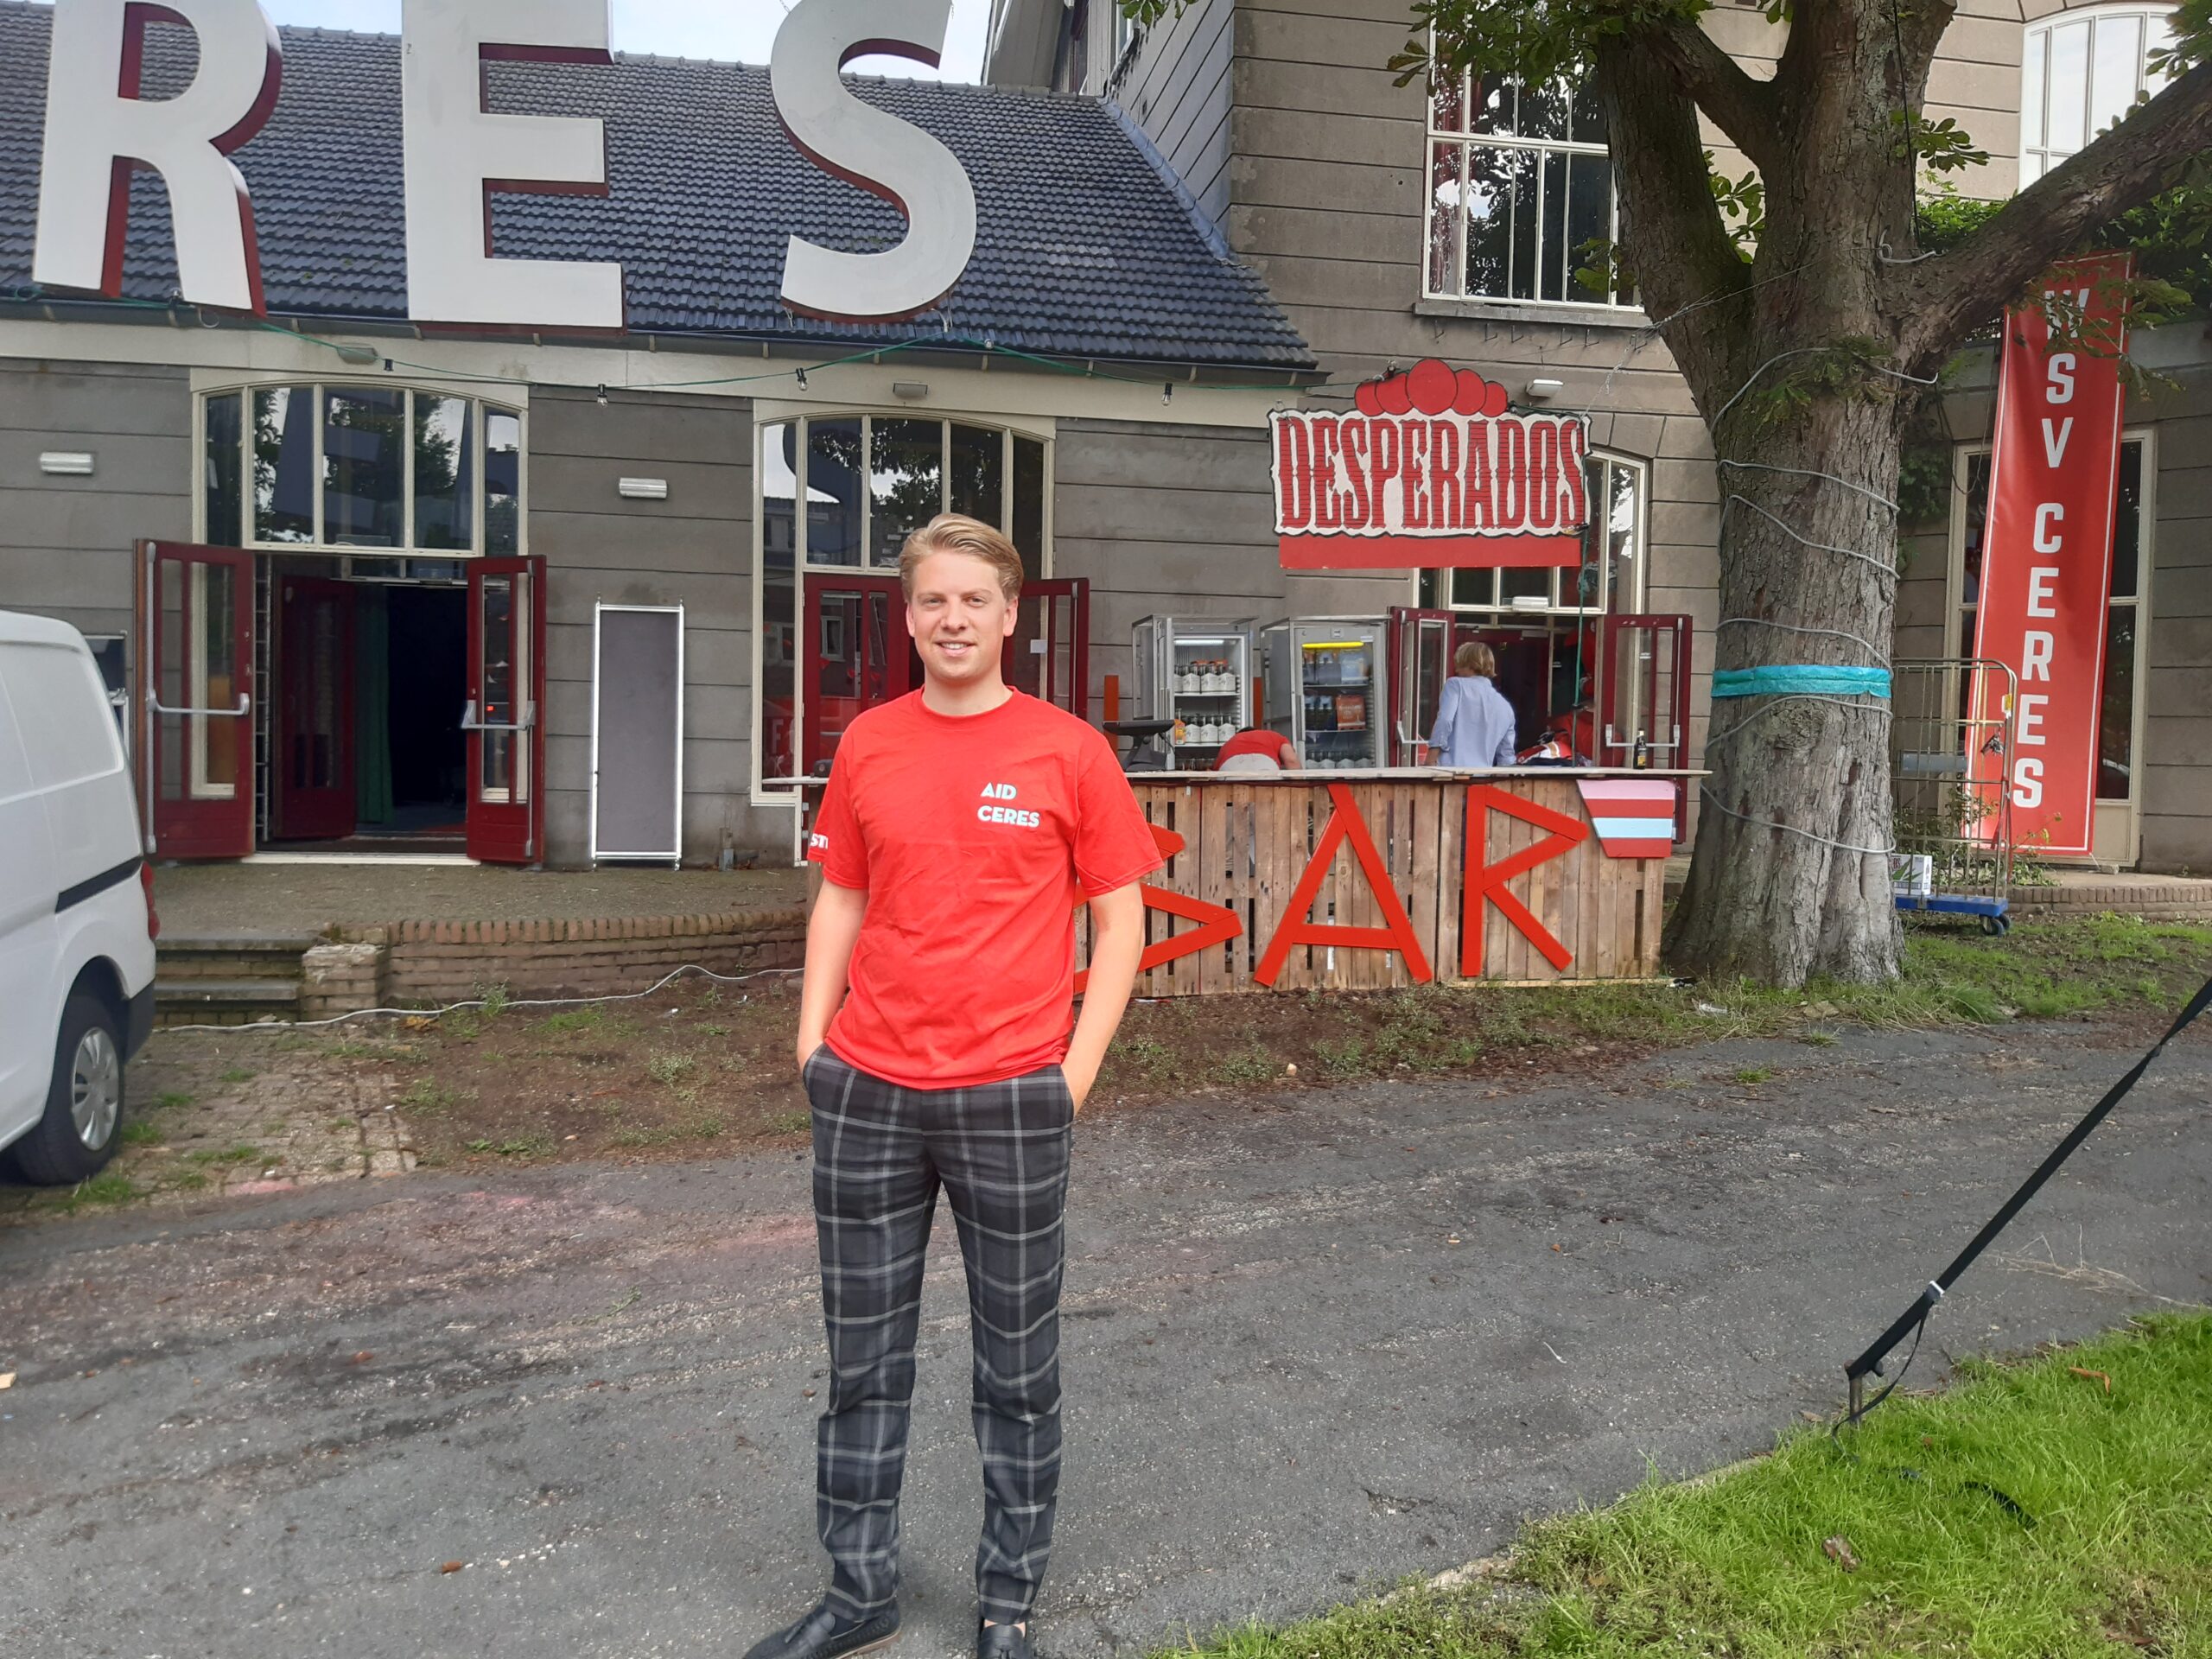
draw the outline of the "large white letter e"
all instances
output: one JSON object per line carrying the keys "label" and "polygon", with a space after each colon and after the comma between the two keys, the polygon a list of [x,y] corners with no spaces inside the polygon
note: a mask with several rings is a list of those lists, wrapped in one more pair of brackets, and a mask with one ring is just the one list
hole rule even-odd
{"label": "large white letter e", "polygon": [[554,118],[491,113],[484,106],[483,65],[495,59],[609,63],[607,0],[404,0],[403,82],[409,314],[416,321],[620,330],[626,321],[622,268],[617,264],[493,257],[489,191],[605,194],[607,178],[604,124],[594,118]]}
{"label": "large white letter e", "polygon": [[842,84],[839,71],[855,57],[886,53],[936,67],[950,26],[952,0],[799,0],[780,28],[772,53],[772,88],[785,128],[797,147],[822,168],[893,203],[908,221],[908,234],[899,245],[880,253],[859,254],[827,250],[794,235],[789,240],[782,298],[794,313],[829,320],[892,321],[916,316],[935,306],[956,285],[972,257],[977,236],[977,207],[971,182],[957,158],[936,137],[859,99]]}
{"label": "large white letter e", "polygon": [[[40,284],[118,296],[122,283],[131,171],[140,166],[160,174],[169,194],[180,294],[188,303],[258,314],[264,310],[251,199],[245,180],[227,157],[258,132],[276,105],[282,79],[279,37],[255,0],[163,0],[156,6],[122,0],[58,0],[52,20],[42,172],[32,278]],[[182,22],[197,35],[199,67],[191,85],[175,98],[150,102],[139,98],[145,29],[153,21]]]}

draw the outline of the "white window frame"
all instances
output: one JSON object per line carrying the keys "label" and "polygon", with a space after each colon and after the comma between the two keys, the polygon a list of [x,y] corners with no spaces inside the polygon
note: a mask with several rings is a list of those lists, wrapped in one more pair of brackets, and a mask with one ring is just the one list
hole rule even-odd
{"label": "white window frame", "polygon": [[753,680],[751,800],[757,805],[793,806],[800,797],[793,786],[772,787],[765,781],[766,707],[766,689],[767,620],[765,615],[767,514],[763,446],[769,430],[788,425],[798,425],[792,559],[795,643],[791,717],[796,742],[804,729],[804,676],[800,671],[815,643],[804,638],[806,582],[810,577],[895,576],[896,566],[868,563],[873,535],[873,488],[861,493],[859,532],[860,563],[817,563],[809,557],[806,505],[809,423],[861,421],[865,472],[872,475],[874,427],[876,420],[936,421],[940,424],[940,511],[950,511],[951,426],[959,425],[1000,433],[1004,483],[1000,530],[1012,537],[1015,512],[1014,440],[1039,442],[1043,448],[1038,580],[1051,580],[1054,568],[1056,433],[1032,424],[1010,424],[1006,417],[899,409],[782,408],[765,404],[756,407],[753,428],[753,520],[751,598]]}
{"label": "white window frame", "polygon": [[2127,106],[2164,86],[2165,78],[2152,76],[2145,62],[2151,51],[2160,43],[2171,44],[2171,8],[2161,5],[2116,4],[2061,10],[2027,25],[2023,42],[2019,185],[2024,189],[2090,143],[2104,128],[2087,131],[2082,143],[2059,147],[2050,143],[2050,65],[2054,36],[2078,32],[2084,37],[2081,96],[2085,130],[2096,117],[2091,100],[2095,84],[2097,36],[2107,26],[2133,22],[2139,29],[2133,96]]}
{"label": "white window frame", "polygon": [[[2142,446],[2136,593],[2131,596],[2107,595],[2106,609],[2126,605],[2134,609],[2136,626],[2135,692],[2131,726],[2130,793],[2124,800],[2097,797],[2092,810],[2127,809],[2139,826],[2144,802],[2143,791],[2157,550],[2158,461],[2155,426],[2122,427],[2120,443]],[[1972,652],[1962,630],[1968,599],[1965,590],[1966,536],[1969,514],[1971,461],[1993,454],[1993,442],[1984,439],[1955,446],[1945,591],[1944,632],[1946,655],[1969,656]]]}
{"label": "white window frame", "polygon": [[[1470,216],[1466,211],[1471,151],[1478,148],[1606,158],[1611,181],[1608,233],[1618,243],[1620,226],[1620,204],[1618,178],[1611,174],[1609,146],[1584,141],[1526,137],[1440,128],[1436,124],[1436,98],[1433,92],[1426,99],[1421,173],[1424,207],[1421,251],[1421,290],[1424,299],[1503,306],[1545,308],[1560,311],[1599,310],[1633,314],[1642,309],[1633,297],[1624,302],[1611,292],[1602,296],[1585,292],[1556,299],[1473,292],[1465,287]],[[1438,209],[1435,167],[1437,148],[1447,144],[1457,147],[1459,166],[1459,190],[1461,207],[1454,219],[1452,266],[1459,285],[1442,289],[1434,284],[1433,252]],[[1541,272],[1544,258],[1546,172],[1540,159],[1537,169],[1535,270]],[[1462,74],[1459,101],[1463,122],[1472,124],[1474,102],[1471,76]],[[1570,269],[1567,285],[1574,286]]]}
{"label": "white window frame", "polygon": [[[192,459],[194,540],[204,543],[208,532],[204,468],[207,447],[207,410],[209,399],[234,395],[241,399],[239,475],[239,547],[258,553],[340,556],[348,559],[413,559],[448,562],[528,556],[529,547],[530,410],[522,403],[512,404],[441,386],[276,376],[246,381],[203,385],[195,389]],[[402,515],[409,545],[385,548],[329,541],[325,523],[325,396],[371,391],[404,392],[404,427],[410,449],[403,486]],[[311,473],[313,539],[301,542],[266,542],[257,537],[252,450],[254,400],[262,391],[307,391],[314,400]],[[471,546],[466,550],[424,548],[411,544],[416,524],[415,482],[411,448],[417,395],[467,404],[474,477]],[[488,553],[486,548],[488,458],[485,445],[490,416],[495,413],[516,417],[518,430],[517,545],[512,552]]]}
{"label": "white window frame", "polygon": [[[1642,613],[1649,590],[1649,511],[1652,463],[1641,458],[1593,448],[1585,461],[1628,471],[1636,480],[1635,517],[1629,561],[1634,571],[1637,588],[1632,607],[1618,605],[1611,582],[1611,560],[1606,560],[1605,586],[1594,607],[1567,603],[1564,597],[1578,583],[1582,566],[1550,568],[1549,592],[1545,603],[1539,605],[1499,600],[1503,572],[1497,568],[1480,572],[1491,577],[1491,602],[1460,602],[1451,597],[1459,571],[1446,570],[1437,572],[1443,597],[1429,608],[1496,620],[1502,623],[1536,618],[1588,619]],[[1414,575],[1414,603],[1419,606],[1420,573]],[[1592,513],[1602,510],[1593,497]]]}

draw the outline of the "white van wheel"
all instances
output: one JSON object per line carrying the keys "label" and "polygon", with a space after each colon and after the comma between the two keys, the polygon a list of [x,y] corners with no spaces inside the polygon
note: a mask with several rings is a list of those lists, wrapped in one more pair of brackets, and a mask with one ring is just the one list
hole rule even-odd
{"label": "white van wheel", "polygon": [[11,1150],[19,1172],[34,1185],[72,1185],[89,1178],[106,1165],[118,1146],[125,1089],[125,1069],[117,1016],[101,998],[80,989],[66,1004],[57,1045],[55,1065],[45,1115],[39,1125]]}

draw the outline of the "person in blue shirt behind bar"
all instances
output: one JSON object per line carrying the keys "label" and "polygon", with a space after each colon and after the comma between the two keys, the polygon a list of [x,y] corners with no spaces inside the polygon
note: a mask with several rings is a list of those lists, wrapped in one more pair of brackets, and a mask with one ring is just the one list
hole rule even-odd
{"label": "person in blue shirt behind bar", "polygon": [[1516,754],[1516,721],[1514,708],[1496,685],[1497,665],[1491,647],[1478,641],[1460,645],[1454,657],[1455,673],[1443,689],[1439,713],[1430,740],[1431,764],[1452,769],[1479,769],[1514,766]]}

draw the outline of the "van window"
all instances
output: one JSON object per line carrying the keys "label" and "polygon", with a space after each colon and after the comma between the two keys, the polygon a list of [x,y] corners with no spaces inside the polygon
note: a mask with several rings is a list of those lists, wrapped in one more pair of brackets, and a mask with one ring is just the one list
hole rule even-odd
{"label": "van window", "polygon": [[[0,804],[27,796],[31,789],[29,768],[12,715],[6,683],[0,682]],[[0,646],[0,653],[9,649]]]}
{"label": "van window", "polygon": [[121,766],[118,735],[105,692],[86,660],[77,652],[56,647],[14,644],[0,645],[0,684],[14,710],[16,728],[22,743],[33,789],[46,791],[115,772]]}

